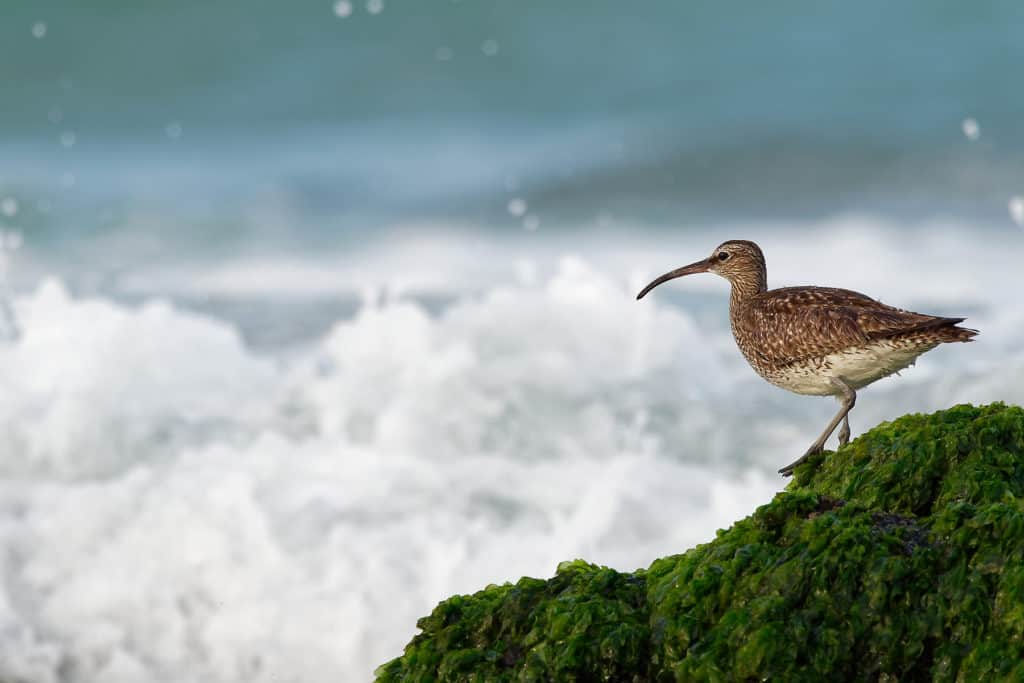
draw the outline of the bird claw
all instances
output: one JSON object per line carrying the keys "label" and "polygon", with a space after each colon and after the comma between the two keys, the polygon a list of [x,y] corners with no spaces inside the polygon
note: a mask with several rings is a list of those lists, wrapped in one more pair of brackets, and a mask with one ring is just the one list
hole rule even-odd
{"label": "bird claw", "polygon": [[793,462],[778,470],[779,474],[785,477],[791,476],[797,466],[801,464],[811,457],[819,454],[824,451],[824,444],[820,443],[815,443],[809,448],[805,454]]}

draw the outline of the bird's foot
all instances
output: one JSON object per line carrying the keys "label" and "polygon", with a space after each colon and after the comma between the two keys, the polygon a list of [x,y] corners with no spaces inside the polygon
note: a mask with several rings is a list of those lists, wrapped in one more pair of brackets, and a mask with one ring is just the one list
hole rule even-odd
{"label": "bird's foot", "polygon": [[824,443],[816,442],[809,448],[805,454],[793,462],[778,470],[779,474],[785,477],[791,476],[796,467],[803,463],[811,457],[818,454],[822,453],[824,449]]}
{"label": "bird's foot", "polygon": [[844,422],[844,423],[838,434],[839,443],[840,447],[844,447],[848,444],[850,440],[851,432],[848,423]]}

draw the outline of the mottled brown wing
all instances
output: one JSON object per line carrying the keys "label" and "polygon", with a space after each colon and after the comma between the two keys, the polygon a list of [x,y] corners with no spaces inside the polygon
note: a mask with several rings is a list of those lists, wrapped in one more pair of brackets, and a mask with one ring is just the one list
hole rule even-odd
{"label": "mottled brown wing", "polygon": [[762,362],[782,366],[808,358],[819,357],[878,339],[891,337],[937,326],[954,324],[962,319],[935,317],[894,308],[851,290],[811,287],[795,287],[773,290],[754,296],[741,324],[743,333],[755,342],[750,345]]}

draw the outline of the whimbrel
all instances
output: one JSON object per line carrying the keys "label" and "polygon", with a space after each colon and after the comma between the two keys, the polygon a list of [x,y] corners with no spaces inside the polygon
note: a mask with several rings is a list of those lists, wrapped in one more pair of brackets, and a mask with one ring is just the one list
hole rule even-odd
{"label": "whimbrel", "polygon": [[710,257],[669,272],[655,279],[636,296],[638,300],[663,282],[694,273],[712,272],[726,278],[731,284],[730,319],[733,336],[745,359],[761,377],[781,388],[803,395],[837,396],[842,406],[804,455],[778,471],[785,476],[791,475],[796,466],[824,449],[824,445],[841,421],[840,446],[846,446],[850,437],[848,415],[856,403],[857,390],[912,365],[919,356],[945,342],[968,342],[978,331],[957,326],[964,318],[938,317],[895,308],[854,291],[809,285],[768,290],[764,255],[758,245],[750,241],[732,240],[719,244]]}

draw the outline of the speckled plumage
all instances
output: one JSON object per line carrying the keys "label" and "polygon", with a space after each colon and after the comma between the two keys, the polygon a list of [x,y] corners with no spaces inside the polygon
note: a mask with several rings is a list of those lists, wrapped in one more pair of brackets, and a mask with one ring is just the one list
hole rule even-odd
{"label": "speckled plumage", "polygon": [[847,415],[856,401],[856,390],[912,365],[918,356],[945,342],[968,342],[978,331],[957,326],[965,319],[927,315],[895,308],[854,291],[826,287],[806,286],[767,290],[766,264],[762,251],[754,242],[733,239],[717,246],[711,257],[660,276],[639,293],[638,299],[663,282],[692,273],[715,272],[731,282],[730,312],[731,330],[739,349],[756,372],[772,384],[802,395],[837,395],[844,405],[825,432],[798,461],[780,471],[789,475],[793,467],[820,450],[840,421],[844,423],[839,438],[843,445],[849,438]]}
{"label": "speckled plumage", "polygon": [[897,309],[850,290],[820,287],[791,287],[733,296],[730,305],[730,317],[733,335],[743,355],[754,369],[769,382],[796,393],[816,395],[832,395],[838,392],[826,382],[807,382],[806,375],[844,377],[855,390],[911,365],[917,357],[943,342],[968,341],[976,332],[955,326],[964,318],[938,317]]}

